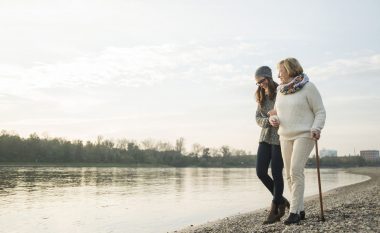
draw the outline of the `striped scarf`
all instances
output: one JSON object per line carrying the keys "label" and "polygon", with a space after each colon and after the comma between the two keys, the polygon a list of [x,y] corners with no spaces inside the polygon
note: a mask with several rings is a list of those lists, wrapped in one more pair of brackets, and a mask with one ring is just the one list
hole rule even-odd
{"label": "striped scarf", "polygon": [[303,73],[303,74],[300,75],[295,77],[292,81],[286,84],[281,85],[280,84],[278,88],[281,93],[285,95],[288,94],[292,94],[298,91],[303,88],[304,85],[308,82],[309,82],[309,79],[307,75]]}

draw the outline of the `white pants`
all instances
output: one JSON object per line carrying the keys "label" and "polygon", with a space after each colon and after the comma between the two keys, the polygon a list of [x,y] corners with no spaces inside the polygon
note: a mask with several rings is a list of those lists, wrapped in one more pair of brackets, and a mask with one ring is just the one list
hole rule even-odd
{"label": "white pants", "polygon": [[280,140],[282,154],[285,170],[286,179],[288,184],[291,195],[290,208],[290,213],[298,213],[304,210],[304,191],[305,187],[304,168],[306,164],[308,158],[314,146],[314,139],[310,138],[298,138],[294,140]]}

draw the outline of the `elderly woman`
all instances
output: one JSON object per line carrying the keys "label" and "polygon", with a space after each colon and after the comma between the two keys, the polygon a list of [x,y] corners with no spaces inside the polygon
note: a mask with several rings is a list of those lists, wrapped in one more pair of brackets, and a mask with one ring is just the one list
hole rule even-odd
{"label": "elderly woman", "polygon": [[274,110],[270,119],[270,124],[275,127],[279,127],[278,133],[280,137],[281,150],[285,168],[286,177],[291,193],[290,213],[288,217],[284,222],[286,225],[298,223],[300,220],[305,219],[304,202],[304,190],[305,186],[304,169],[308,158],[314,146],[315,141],[320,138],[321,131],[325,123],[326,113],[321,96],[314,84],[310,82],[308,76],[303,72],[303,68],[295,58],[288,58],[278,62],[279,76],[281,83],[279,87]]}
{"label": "elderly woman", "polygon": [[[285,213],[285,207],[289,207],[289,203],[283,196],[284,184],[282,172],[283,170],[283,162],[281,152],[279,137],[277,132],[278,128],[270,125],[268,112],[274,107],[277,91],[276,91],[278,84],[273,80],[271,69],[267,66],[262,66],[257,69],[255,75],[256,85],[258,86],[256,92],[256,100],[258,104],[256,115],[257,124],[262,128],[259,141],[259,145],[257,155],[256,171],[258,177],[273,196],[271,207],[269,214],[263,224],[270,224],[280,220],[280,219]],[[268,168],[271,163],[271,168],[272,178],[268,174]]]}

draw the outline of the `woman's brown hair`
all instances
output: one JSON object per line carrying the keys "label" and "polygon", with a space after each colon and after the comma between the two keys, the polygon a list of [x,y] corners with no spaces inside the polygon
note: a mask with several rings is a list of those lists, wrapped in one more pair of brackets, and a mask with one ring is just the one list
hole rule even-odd
{"label": "woman's brown hair", "polygon": [[[268,96],[270,100],[274,100],[276,96],[276,92],[278,84],[275,82],[274,82],[272,78],[264,77],[268,82]],[[260,107],[263,107],[264,102],[265,98],[265,89],[260,86],[259,85],[256,91],[256,100],[258,104],[259,102]]]}

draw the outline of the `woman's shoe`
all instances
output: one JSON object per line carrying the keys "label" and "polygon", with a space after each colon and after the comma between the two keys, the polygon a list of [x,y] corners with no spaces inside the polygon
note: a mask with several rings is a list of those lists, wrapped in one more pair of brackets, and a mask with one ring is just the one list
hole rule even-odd
{"label": "woman's shoe", "polygon": [[271,209],[267,218],[263,223],[264,224],[271,224],[280,220],[280,218],[278,216],[278,208],[277,204],[275,204],[272,200]]}
{"label": "woman's shoe", "polygon": [[305,220],[306,219],[305,216],[305,211],[300,211],[300,218],[301,220]]}
{"label": "woman's shoe", "polygon": [[278,212],[279,218],[283,217],[285,214],[285,209],[288,208],[288,209],[290,208],[290,204],[288,200],[285,198],[283,198],[284,202],[283,203],[278,205]]}
{"label": "woman's shoe", "polygon": [[300,215],[298,215],[300,214],[290,213],[288,217],[284,222],[285,225],[296,224],[300,222]]}

